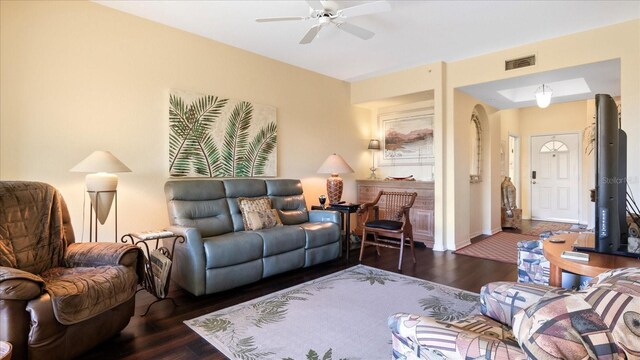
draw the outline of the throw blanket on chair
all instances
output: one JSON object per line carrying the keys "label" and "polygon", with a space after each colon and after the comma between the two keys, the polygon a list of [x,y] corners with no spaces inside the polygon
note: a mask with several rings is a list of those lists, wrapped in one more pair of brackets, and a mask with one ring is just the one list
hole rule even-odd
{"label": "throw blanket on chair", "polygon": [[[2,182],[0,189],[0,237],[0,280],[19,279],[29,280],[41,287],[41,292],[47,292],[51,298],[56,319],[63,325],[70,325],[90,318],[130,300],[135,294],[137,283],[143,279],[144,256],[139,248],[132,245],[109,243],[92,243],[76,244],[66,204],[60,193],[53,187],[47,184],[34,182]],[[136,271],[130,271],[137,264]]]}

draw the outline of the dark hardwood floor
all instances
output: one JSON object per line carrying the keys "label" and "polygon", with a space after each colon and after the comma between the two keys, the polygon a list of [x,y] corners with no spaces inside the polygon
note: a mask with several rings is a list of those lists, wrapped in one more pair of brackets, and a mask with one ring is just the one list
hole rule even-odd
{"label": "dark hardwood floor", "polygon": [[[155,298],[144,291],[139,292],[136,299],[136,314],[125,329],[118,335],[85,355],[81,359],[227,359],[219,351],[185,325],[184,321],[237,304],[329,274],[358,264],[359,251],[352,251],[350,261],[340,259],[306,269],[302,269],[272,277],[250,285],[213,295],[196,297],[172,284],[170,294],[179,306],[175,307],[168,301],[154,305],[145,317],[140,316]],[[493,281],[515,281],[517,274],[516,265],[503,263],[444,252],[436,252],[426,248],[416,248],[417,264],[413,264],[406,253],[402,273],[411,276],[471,291],[478,292],[483,284]],[[373,247],[367,247],[362,264],[390,271],[397,271],[398,250],[381,248],[381,256],[377,256]]]}

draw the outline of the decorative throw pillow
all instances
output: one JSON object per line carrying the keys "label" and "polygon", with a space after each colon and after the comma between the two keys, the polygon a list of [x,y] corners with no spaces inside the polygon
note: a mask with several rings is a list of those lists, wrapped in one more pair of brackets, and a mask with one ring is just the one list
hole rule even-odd
{"label": "decorative throw pillow", "polygon": [[[243,217],[243,221],[245,230],[251,230],[248,225],[247,212],[271,212],[272,208],[271,203],[271,199],[267,197],[248,198],[244,197],[240,197],[236,200],[238,201],[238,205]],[[278,221],[280,220],[278,216]]]}
{"label": "decorative throw pillow", "polygon": [[271,228],[277,226],[282,226],[280,219],[276,210],[274,209],[270,209],[265,211],[250,211],[246,212],[245,230],[255,230],[266,229]]}

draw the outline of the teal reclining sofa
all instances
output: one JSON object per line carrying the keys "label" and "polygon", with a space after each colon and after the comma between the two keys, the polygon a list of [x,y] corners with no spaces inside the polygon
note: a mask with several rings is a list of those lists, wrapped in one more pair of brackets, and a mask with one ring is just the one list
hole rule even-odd
{"label": "teal reclining sofa", "polygon": [[[319,210],[307,211],[301,180],[283,179],[231,179],[227,180],[171,180],[164,185],[171,231],[185,237],[185,243],[176,243],[172,278],[178,285],[195,295],[211,294],[255,282],[267,277],[288,271],[314,265],[335,259],[339,256],[341,243],[341,222],[339,212]],[[282,225],[260,230],[245,230],[242,213],[238,205],[238,198],[255,198],[269,197],[272,208],[276,209]]]}

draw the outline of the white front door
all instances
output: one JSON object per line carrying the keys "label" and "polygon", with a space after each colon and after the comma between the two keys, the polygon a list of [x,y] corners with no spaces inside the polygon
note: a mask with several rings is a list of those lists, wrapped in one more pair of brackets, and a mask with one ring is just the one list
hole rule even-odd
{"label": "white front door", "polygon": [[542,220],[578,223],[580,198],[579,199],[580,182],[579,173],[580,169],[579,158],[579,134],[558,134],[557,135],[531,136],[531,171],[530,175],[531,187],[531,215],[533,220]]}

